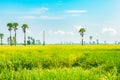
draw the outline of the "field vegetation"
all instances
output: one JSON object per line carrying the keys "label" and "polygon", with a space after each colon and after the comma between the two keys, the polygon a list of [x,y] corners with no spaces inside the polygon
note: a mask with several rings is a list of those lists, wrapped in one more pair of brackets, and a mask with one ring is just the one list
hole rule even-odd
{"label": "field vegetation", "polygon": [[120,80],[120,46],[118,45],[86,45],[82,46],[78,45],[48,45],[44,46],[0,46],[0,80]]}

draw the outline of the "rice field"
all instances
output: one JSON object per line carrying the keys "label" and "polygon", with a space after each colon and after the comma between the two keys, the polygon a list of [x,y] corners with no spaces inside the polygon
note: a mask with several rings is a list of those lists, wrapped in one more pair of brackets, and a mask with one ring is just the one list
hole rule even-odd
{"label": "rice field", "polygon": [[36,46],[0,46],[0,80],[120,80],[120,45],[87,45],[83,46],[79,45],[54,45],[38,46],[34,45]]}

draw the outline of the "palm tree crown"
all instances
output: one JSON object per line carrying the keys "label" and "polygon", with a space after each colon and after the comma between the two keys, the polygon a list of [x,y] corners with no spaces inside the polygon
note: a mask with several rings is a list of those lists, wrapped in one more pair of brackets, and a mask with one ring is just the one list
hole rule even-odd
{"label": "palm tree crown", "polygon": [[2,33],[0,33],[0,38],[3,38],[4,34]]}
{"label": "palm tree crown", "polygon": [[80,30],[79,31],[81,36],[83,37],[85,30],[86,32],[85,28],[80,28]]}
{"label": "palm tree crown", "polygon": [[22,26],[24,34],[25,32],[26,34],[26,28],[28,28],[28,25],[27,24],[23,24]]}
{"label": "palm tree crown", "polygon": [[17,27],[19,24],[15,22],[14,24],[13,22],[13,26],[15,32],[17,29]]}
{"label": "palm tree crown", "polygon": [[8,30],[11,31],[13,26],[13,24],[12,23],[8,23],[7,26],[8,26]]}
{"label": "palm tree crown", "polygon": [[83,40],[84,32],[86,31],[85,28],[80,28],[79,32],[82,37],[81,41],[82,43],[83,46]]}

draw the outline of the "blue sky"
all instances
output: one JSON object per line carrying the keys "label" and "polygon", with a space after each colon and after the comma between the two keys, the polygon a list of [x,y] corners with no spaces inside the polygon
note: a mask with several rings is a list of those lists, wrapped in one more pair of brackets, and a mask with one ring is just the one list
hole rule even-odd
{"label": "blue sky", "polygon": [[[33,36],[36,39],[40,39],[42,43],[42,31],[45,30],[46,34],[46,42],[49,43],[57,43],[69,41],[76,43],[79,43],[81,38],[78,32],[79,28],[83,27],[87,29],[86,30],[84,38],[86,42],[89,42],[89,36],[91,35],[93,36],[93,40],[96,41],[96,39],[99,39],[101,43],[102,42],[106,41],[112,43],[116,41],[120,41],[120,33],[119,35],[120,29],[120,22],[119,24],[120,18],[120,1],[118,0],[1,0],[0,3],[0,33],[4,33],[5,34],[4,39],[4,43],[5,43],[8,36],[9,36],[9,32],[7,28],[6,24],[10,22],[18,22],[19,24],[19,28],[17,32],[17,37],[18,41],[16,42],[23,42],[23,33],[21,27],[21,25],[25,23],[28,24],[29,28],[27,31],[27,35],[29,36]],[[14,31],[12,31],[12,34],[14,34]]]}

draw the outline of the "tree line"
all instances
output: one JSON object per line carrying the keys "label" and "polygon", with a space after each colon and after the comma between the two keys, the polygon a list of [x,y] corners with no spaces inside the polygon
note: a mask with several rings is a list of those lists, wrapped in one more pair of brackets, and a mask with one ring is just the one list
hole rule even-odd
{"label": "tree line", "polygon": [[[83,39],[84,35],[84,34],[86,31],[86,29],[85,28],[81,28],[80,27],[79,32],[82,38],[81,39],[81,43],[82,45],[85,44]],[[93,36],[89,36],[90,41],[89,44],[100,44],[99,41],[99,39],[96,39],[96,43],[94,40],[92,43],[92,40]],[[120,44],[120,42],[119,41],[115,41],[114,45],[115,44]],[[106,42],[105,40],[103,44],[107,44],[107,40]]]}
{"label": "tree line", "polygon": [[[16,22],[14,23],[9,23],[7,24],[8,30],[10,34],[8,38],[8,44],[12,46],[13,45],[13,41],[15,46],[16,46],[17,42],[16,38],[17,34],[16,32],[17,32],[19,24]],[[86,29],[85,28],[81,28],[80,27],[79,32],[81,36],[81,45],[84,45],[84,34],[86,31]],[[26,30],[28,27],[28,25],[26,24],[22,24],[21,28],[22,28],[24,35],[24,44],[26,47]],[[35,39],[29,36],[28,35],[28,39],[27,43],[28,45],[33,44],[35,44]],[[93,36],[91,36],[89,37],[90,41],[89,44],[95,44],[95,41],[92,42],[92,40]],[[0,42],[1,40],[1,46],[2,44],[2,40],[4,36],[4,34],[2,33],[0,33],[0,40],[1,38]],[[45,33],[43,30],[43,37],[44,41],[43,39],[43,45],[45,45]],[[11,36],[12,29],[14,32],[14,36],[12,41],[12,34]],[[99,39],[96,39],[96,43],[99,44]],[[36,40],[37,43],[41,44],[40,40]],[[106,41],[104,41],[104,44],[106,44]],[[117,43],[116,41],[115,44]]]}
{"label": "tree line", "polygon": [[[9,33],[8,41],[9,45],[13,46],[11,45],[13,45],[13,41],[14,41],[14,45],[16,46],[17,42],[16,36],[17,38],[17,33],[16,33],[18,29],[19,24],[16,22],[12,23],[8,23],[7,25]],[[24,44],[26,47],[26,30],[28,27],[28,25],[26,24],[22,24],[21,28],[23,29],[24,37]],[[2,40],[4,36],[4,34],[2,33],[0,33],[1,44],[2,46]],[[12,35],[11,34],[13,29],[14,33],[13,39],[12,41]]]}

